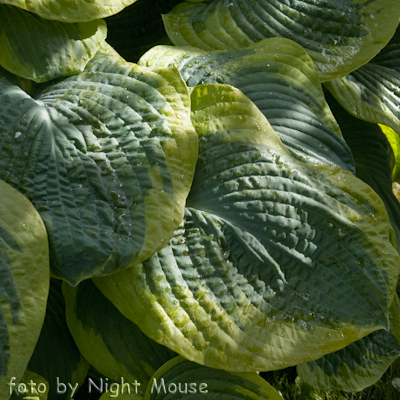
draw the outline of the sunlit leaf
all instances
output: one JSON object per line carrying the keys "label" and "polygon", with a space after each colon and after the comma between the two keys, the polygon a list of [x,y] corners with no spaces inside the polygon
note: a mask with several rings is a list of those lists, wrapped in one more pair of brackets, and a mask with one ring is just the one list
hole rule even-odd
{"label": "sunlit leaf", "polygon": [[205,50],[222,49],[239,50],[266,38],[278,36],[292,39],[306,49],[314,61],[321,80],[324,81],[345,75],[369,61],[374,56],[389,42],[399,22],[400,12],[400,3],[396,0],[330,0],[306,2],[302,1],[266,0],[212,0],[206,3],[194,4],[183,2],[163,17],[166,30],[173,44],[180,46],[194,46]]}
{"label": "sunlit leaf", "polygon": [[38,82],[43,82],[60,77],[76,74],[83,71],[88,61],[93,57],[106,36],[107,28],[104,20],[98,20],[87,23],[79,23],[71,24],[55,21],[49,21],[15,7],[0,3],[0,66],[21,77]]}
{"label": "sunlit leaf", "polygon": [[162,67],[173,66],[178,68],[188,86],[195,86],[202,83],[223,83],[237,87],[253,101],[266,117],[283,142],[294,156],[302,161],[312,163],[335,164],[351,172],[355,172],[353,159],[349,149],[341,134],[340,130],[327,105],[312,61],[303,48],[292,41],[280,38],[271,38],[259,42],[242,51],[217,51],[209,52],[195,48],[158,46],[143,55],[139,61],[141,65]]}

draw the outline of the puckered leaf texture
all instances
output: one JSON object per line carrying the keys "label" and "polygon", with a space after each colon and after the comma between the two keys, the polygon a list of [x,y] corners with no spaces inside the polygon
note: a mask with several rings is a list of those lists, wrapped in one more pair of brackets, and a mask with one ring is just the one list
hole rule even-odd
{"label": "puckered leaf texture", "polygon": [[38,86],[38,90],[30,96],[8,78],[0,78],[0,156],[0,177],[16,188],[30,199],[44,220],[49,236],[52,273],[74,285],[83,279],[125,268],[132,263],[142,261],[166,244],[181,221],[185,201],[191,184],[197,157],[197,136],[191,123],[188,90],[176,69],[149,69],[130,64],[110,52],[100,50],[89,63],[84,73]]}
{"label": "puckered leaf texture", "polygon": [[319,358],[343,347],[378,329],[388,329],[389,309],[393,300],[398,277],[399,255],[393,246],[394,236],[383,203],[371,188],[348,172],[334,166],[305,164],[292,157],[257,107],[238,90],[226,85],[206,84],[194,88],[192,95],[192,120],[200,139],[200,151],[194,180],[185,211],[185,218],[168,245],[141,264],[110,276],[94,279],[95,283],[126,317],[136,323],[146,335],[189,359],[206,366],[234,371],[254,371],[278,369]]}

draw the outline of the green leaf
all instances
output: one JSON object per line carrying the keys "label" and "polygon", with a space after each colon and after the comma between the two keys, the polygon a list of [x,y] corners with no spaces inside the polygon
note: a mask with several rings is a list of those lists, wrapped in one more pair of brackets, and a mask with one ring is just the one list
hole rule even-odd
{"label": "green leaf", "polygon": [[175,7],[171,12],[163,16],[166,30],[173,44],[179,46],[194,46],[205,50],[222,49],[239,50],[266,38],[278,36],[293,40],[306,49],[314,61],[321,81],[325,81],[345,75],[369,61],[374,56],[388,43],[399,23],[400,11],[400,3],[396,0],[326,0],[322,2],[290,2],[279,0],[212,0],[205,4],[192,4],[184,2]]}
{"label": "green leaf", "polygon": [[293,156],[304,162],[324,164],[328,163],[336,165],[355,173],[353,158],[336,122],[333,117],[326,102],[312,61],[303,48],[292,41],[280,38],[271,38],[259,42],[242,51],[219,51],[207,52],[196,48],[158,46],[143,55],[139,61],[141,65],[162,67],[173,66],[178,68],[188,86],[195,86],[202,83],[223,83],[237,87],[253,101],[266,117],[283,142],[288,148]]}
{"label": "green leaf", "polygon": [[37,0],[33,1],[21,0],[0,0],[0,4],[5,4],[17,7],[36,14],[45,19],[59,21],[69,23],[82,22],[86,22],[107,17],[117,13],[137,0],[113,0],[112,2],[104,0]]}
{"label": "green leaf", "polygon": [[89,368],[89,364],[81,355],[68,329],[66,318],[65,303],[61,289],[61,281],[52,278],[50,289],[45,319],[41,333],[33,354],[28,365],[29,370],[37,373],[45,378],[50,384],[48,394],[50,399],[56,398],[61,400],[66,399],[71,399],[71,391],[67,385],[68,389],[63,393],[58,392],[57,382],[68,383],[74,388],[74,394],[84,381]]}
{"label": "green leaf", "polygon": [[175,398],[196,399],[200,397],[206,397],[211,400],[218,399],[224,399],[263,400],[283,400],[279,393],[263,379],[255,373],[232,373],[225,371],[205,367],[189,361],[181,357],[176,357],[160,368],[152,378],[152,382],[148,387],[145,397],[146,400],[158,400],[171,398],[173,396]]}
{"label": "green leaf", "polygon": [[55,21],[49,21],[18,8],[7,5],[0,4],[0,65],[18,76],[38,82],[43,82],[60,77],[76,74],[83,71],[88,61],[94,56],[107,34],[107,26],[103,20],[98,20],[86,23],[77,23],[71,24]]}
{"label": "green leaf", "polygon": [[0,177],[30,198],[44,220],[49,236],[52,272],[73,285],[86,278],[122,269],[133,263],[142,261],[166,244],[181,221],[185,202],[192,180],[197,154],[197,138],[190,120],[189,96],[187,88],[176,69],[150,69],[127,63],[110,51],[99,51],[88,64],[84,73],[43,85],[39,85],[31,97],[6,78],[0,78],[0,129],[2,133],[0,140]]}
{"label": "green leaf", "polygon": [[[345,111],[331,95],[327,92],[327,99],[346,140],[352,151],[355,160],[356,168],[356,176],[368,184],[380,197],[384,203],[396,235],[397,248],[400,249],[400,204],[394,195],[392,188],[390,157],[389,157],[391,149],[387,139],[381,129],[378,125],[366,122],[354,117]],[[398,136],[395,132],[394,135]]]}
{"label": "green leaf", "polygon": [[31,204],[26,198],[4,182],[0,181],[0,303],[0,399],[5,400],[9,398],[13,387],[11,383],[17,384],[22,377],[40,334],[45,314],[47,298],[49,289],[49,260],[47,236],[44,225],[39,215]]}
{"label": "green leaf", "polygon": [[389,126],[400,134],[400,33],[400,29],[397,29],[396,33],[386,47],[372,60],[367,64],[345,77],[328,82],[324,84],[331,93],[346,111],[355,117],[371,123],[379,123]]}
{"label": "green leaf", "polygon": [[63,287],[64,295],[66,299],[68,324],[78,346],[86,360],[99,372],[117,383],[121,383],[121,379],[129,383],[138,382],[136,393],[145,392],[152,375],[166,362],[176,356],[172,351],[156,343],[143,334],[137,326],[123,316],[89,279],[74,288],[65,283]]}
{"label": "green leaf", "polygon": [[10,400],[24,400],[28,399],[37,400],[47,400],[49,391],[49,384],[47,380],[38,374],[34,372],[26,370],[17,387],[16,389],[15,387]]}
{"label": "green leaf", "polygon": [[380,125],[381,130],[385,135],[392,149],[393,153],[393,162],[391,166],[392,168],[392,172],[391,176],[393,182],[397,182],[400,183],[400,135],[396,133],[393,129],[384,125]]}
{"label": "green leaf", "polygon": [[109,276],[94,279],[95,283],[126,317],[135,322],[146,335],[191,360],[210,367],[236,371],[257,371],[278,369],[319,358],[323,355],[339,349],[378,329],[388,329],[388,311],[394,297],[400,261],[399,256],[391,243],[393,233],[383,204],[373,190],[351,174],[334,166],[318,166],[301,163],[290,156],[261,112],[238,90],[226,85],[205,84],[194,88],[192,95],[192,120],[200,139],[199,159],[183,222],[168,245],[141,264]]}
{"label": "green leaf", "polygon": [[396,296],[391,308],[390,317],[390,331],[380,330],[376,331],[339,351],[327,355],[318,360],[303,364],[297,366],[298,375],[307,383],[315,388],[323,390],[341,390],[349,392],[360,391],[376,383],[387,369],[400,355],[400,309],[399,300]]}

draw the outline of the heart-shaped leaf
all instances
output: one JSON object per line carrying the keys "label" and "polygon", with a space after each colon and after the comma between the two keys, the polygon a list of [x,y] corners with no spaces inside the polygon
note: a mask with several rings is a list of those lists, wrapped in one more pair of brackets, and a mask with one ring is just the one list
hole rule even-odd
{"label": "heart-shaped leaf", "polygon": [[336,122],[333,117],[326,102],[312,61],[303,48],[290,40],[279,38],[271,38],[259,42],[242,51],[219,51],[208,52],[199,49],[162,46],[155,47],[141,57],[138,64],[158,67],[174,66],[178,68],[188,86],[195,86],[202,83],[223,83],[237,87],[253,101],[266,117],[283,142],[295,157],[302,161],[312,163],[334,164],[355,173],[353,158]]}
{"label": "heart-shaped leaf", "polygon": [[76,74],[83,71],[88,61],[94,56],[107,34],[107,28],[104,20],[98,20],[87,23],[77,23],[71,24],[47,20],[18,8],[0,3],[0,65],[9,71],[21,77],[38,82],[43,82],[60,77]]}
{"label": "heart-shaped leaf", "polygon": [[30,202],[21,194],[4,182],[0,180],[0,337],[0,399],[8,399],[24,373],[39,336],[45,316],[46,305],[49,288],[49,260],[47,234],[43,223],[39,215]]}
{"label": "heart-shaped leaf", "polygon": [[0,78],[0,161],[0,177],[29,197],[44,219],[50,240],[51,267],[54,274],[74,284],[88,277],[105,274],[124,268],[132,263],[142,261],[166,244],[181,221],[186,198],[191,184],[197,155],[197,138],[190,120],[190,114],[188,90],[176,69],[149,69],[130,64],[109,52],[99,51],[89,63],[84,73],[38,87],[32,98],[7,78]]}
{"label": "heart-shaped leaf", "polygon": [[173,44],[179,46],[194,46],[205,50],[222,49],[242,49],[265,38],[278,36],[290,39],[304,47],[313,59],[322,82],[345,75],[369,61],[374,56],[389,42],[399,24],[400,4],[397,0],[330,0],[306,2],[302,1],[266,0],[212,0],[204,4],[194,4],[183,2],[163,17],[166,30]]}
{"label": "heart-shaped leaf", "polygon": [[393,233],[383,203],[372,189],[351,174],[336,167],[305,164],[291,157],[263,115],[251,101],[238,90],[226,85],[205,84],[195,87],[192,93],[192,120],[200,139],[199,159],[183,222],[168,245],[143,263],[107,277],[95,278],[94,282],[125,316],[135,322],[146,335],[191,360],[211,367],[235,371],[257,371],[278,369],[315,359],[341,348],[378,329],[388,329],[388,311],[395,294],[400,257],[391,243]]}

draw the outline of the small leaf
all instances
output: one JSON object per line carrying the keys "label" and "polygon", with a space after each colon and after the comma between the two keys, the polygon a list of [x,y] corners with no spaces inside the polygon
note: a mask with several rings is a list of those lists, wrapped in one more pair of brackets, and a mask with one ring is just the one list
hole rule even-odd
{"label": "small leaf", "polygon": [[98,20],[87,23],[77,23],[71,24],[47,20],[18,8],[7,5],[0,4],[0,66],[21,77],[38,82],[45,82],[52,79],[75,74],[83,71],[88,61],[94,56],[107,34],[107,28],[104,20]]}

